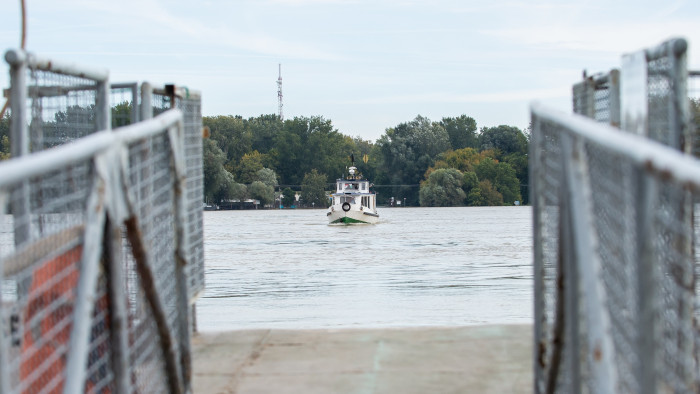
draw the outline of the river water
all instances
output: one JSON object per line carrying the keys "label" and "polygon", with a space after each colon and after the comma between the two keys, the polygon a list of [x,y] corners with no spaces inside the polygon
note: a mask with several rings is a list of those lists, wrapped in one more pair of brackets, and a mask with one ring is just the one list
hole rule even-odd
{"label": "river water", "polygon": [[204,212],[205,275],[206,289],[197,303],[197,324],[200,332],[250,328],[318,328],[448,326],[531,322],[533,306],[531,207],[460,207],[456,208],[379,208],[380,222],[375,225],[328,225],[324,210],[260,210]]}

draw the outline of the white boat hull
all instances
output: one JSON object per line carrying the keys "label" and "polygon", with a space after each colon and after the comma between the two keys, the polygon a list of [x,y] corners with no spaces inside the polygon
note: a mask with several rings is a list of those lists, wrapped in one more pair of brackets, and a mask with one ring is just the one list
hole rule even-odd
{"label": "white boat hull", "polygon": [[363,207],[359,208],[355,206],[351,207],[348,211],[344,211],[342,205],[333,205],[328,209],[327,214],[329,224],[374,224],[378,222],[379,216],[377,213]]}

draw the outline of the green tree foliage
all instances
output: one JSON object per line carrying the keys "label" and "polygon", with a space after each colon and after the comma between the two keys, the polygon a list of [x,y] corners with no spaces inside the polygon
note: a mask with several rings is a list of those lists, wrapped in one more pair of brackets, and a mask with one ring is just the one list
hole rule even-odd
{"label": "green tree foliage", "polygon": [[489,180],[483,180],[479,182],[478,186],[471,189],[467,196],[467,203],[472,206],[498,206],[503,205],[503,196],[494,188]]}
{"label": "green tree foliage", "polygon": [[[440,159],[434,165],[426,171],[426,179],[439,169],[447,169],[451,168],[459,170],[464,174],[462,188],[467,195],[467,205],[481,205],[489,203],[494,203],[511,205],[516,201],[521,201],[521,180],[517,177],[517,173],[509,163],[502,163],[495,159],[496,150],[488,150],[477,153],[473,148],[465,148],[455,151],[450,151],[440,155]],[[524,161],[525,171],[527,171],[527,157],[513,153],[507,157],[517,163]],[[481,190],[481,182],[485,180],[489,181],[487,188],[488,195]],[[492,190],[499,194],[500,198],[494,197]]]}
{"label": "green tree foliage", "polygon": [[476,133],[477,127],[476,121],[472,118],[465,115],[454,118],[443,118],[440,123],[448,134],[452,149],[457,150],[468,147],[473,148],[479,148],[478,137]]}
{"label": "green tree foliage", "polygon": [[[519,194],[522,198],[518,199],[528,204],[528,185],[529,181],[528,166],[528,157],[527,159],[529,140],[527,135],[517,127],[503,126],[482,129],[480,140],[482,149],[493,149],[495,153],[493,157],[501,162],[508,163],[515,170],[515,174],[519,182]],[[504,199],[509,203],[508,199],[504,195]]]}
{"label": "green tree foliage", "polygon": [[282,183],[287,184],[300,185],[305,174],[315,168],[320,173],[335,177],[339,177],[345,174],[345,167],[349,165],[347,158],[356,148],[353,139],[343,135],[334,129],[331,122],[321,117],[298,117],[284,122],[284,129],[277,135],[275,146],[271,152]]}
{"label": "green tree foliage", "polygon": [[231,163],[237,163],[245,154],[253,151],[252,146],[253,136],[246,123],[240,116],[217,116],[213,117],[203,117],[203,125],[209,127],[210,131],[210,138],[215,141],[225,154],[226,158],[226,163],[232,168]]}
{"label": "green tree foliage", "polygon": [[218,203],[226,200],[233,199],[232,195],[236,184],[233,175],[229,172],[224,169],[218,173],[218,187],[215,188],[213,194],[213,201]]}
{"label": "green tree foliage", "polygon": [[462,188],[463,184],[463,175],[459,170],[452,168],[447,169],[439,169],[432,172],[426,181],[421,185],[420,192],[420,206],[463,206],[466,195]]}
{"label": "green tree foliage", "polygon": [[0,120],[0,160],[10,159],[11,154],[10,131],[10,121],[9,110]]}
{"label": "green tree foliage", "polygon": [[323,207],[327,207],[327,200],[325,191],[327,183],[327,179],[326,175],[319,173],[316,169],[312,169],[309,173],[305,174],[304,178],[301,185],[301,199],[306,206]]}
{"label": "green tree foliage", "polygon": [[288,187],[282,191],[282,205],[285,207],[290,207],[296,204],[295,195],[296,194],[294,190]]}
{"label": "green tree foliage", "polygon": [[249,196],[254,199],[259,200],[263,206],[271,204],[274,202],[274,187],[266,185],[263,181],[254,181],[249,185],[248,190]]}
{"label": "green tree foliage", "polygon": [[466,172],[463,174],[462,183],[462,187],[466,194],[468,195],[472,189],[477,187],[479,186],[479,182],[478,177],[475,172],[471,171],[470,172]]}
{"label": "green tree foliage", "polygon": [[10,143],[9,139],[7,135],[3,135],[1,138],[0,143],[0,160],[5,160],[10,158],[11,156],[11,150]]}
{"label": "green tree foliage", "polygon": [[258,170],[256,174],[256,180],[262,181],[264,183],[269,186],[275,187],[278,185],[277,180],[277,176],[273,170],[268,168],[263,168]]}
{"label": "green tree foliage", "polygon": [[[454,168],[464,172],[473,172],[475,166],[479,164],[484,158],[491,157],[493,152],[491,151],[478,152],[476,149],[468,147],[452,151],[448,151],[439,155],[432,169],[441,168]],[[430,174],[429,173],[426,173],[426,177]]]}
{"label": "green tree foliage", "polygon": [[525,204],[529,204],[529,179],[528,156],[523,154],[512,153],[505,156],[503,161],[511,166],[515,172],[515,176],[519,183],[519,190],[522,198],[521,202]]}
{"label": "green tree foliage", "polygon": [[237,200],[242,201],[248,199],[248,191],[246,185],[239,183],[233,183],[229,188],[229,198],[233,200]]}
{"label": "green tree foliage", "polygon": [[226,157],[222,150],[218,146],[215,140],[208,139],[203,139],[203,162],[204,184],[204,195],[205,201],[212,202],[219,202],[223,199],[228,198],[227,194],[233,182],[233,176],[224,168],[224,164]]}
{"label": "green tree foliage", "polygon": [[131,124],[131,119],[132,107],[131,102],[124,101],[111,108],[111,116],[112,128],[116,128],[125,126]]}
{"label": "green tree foliage", "polygon": [[[352,140],[353,145],[352,152],[355,156],[356,162],[355,164],[364,178],[369,179],[373,181],[377,179],[377,168],[380,156],[378,149],[373,142],[358,137],[354,137]],[[330,184],[334,179],[329,179],[328,180]],[[341,174],[333,174],[337,177]]]}
{"label": "green tree foliage", "polygon": [[[504,202],[509,205],[521,200],[519,182],[512,167],[506,163],[499,163],[495,160],[491,158],[484,158],[475,168],[475,172],[479,180],[488,180],[491,186],[502,196],[500,206]],[[494,201],[492,198],[488,201]]]}
{"label": "green tree foliage", "polygon": [[691,115],[691,119],[695,129],[694,131],[693,140],[692,152],[696,157],[700,157],[700,99],[696,98],[690,98]]}
{"label": "green tree foliage", "polygon": [[[43,124],[43,141],[33,140],[31,144],[40,144],[42,149],[57,146],[85,136],[96,131],[96,122],[94,105],[90,105],[86,107],[76,106],[68,106],[65,111],[60,111],[54,114],[54,121]],[[35,146],[31,148],[34,150]]]}
{"label": "green tree foliage", "polygon": [[[433,184],[429,182],[432,173],[440,169],[455,169],[462,173],[461,181],[467,204],[511,204],[516,200],[527,199],[528,170],[527,165],[527,135],[512,126],[484,127],[477,136],[476,120],[465,115],[434,122],[419,115],[413,120],[387,129],[376,143],[343,135],[334,128],[331,121],[320,117],[298,117],[281,122],[276,115],[262,115],[258,117],[245,119],[239,116],[204,117],[203,123],[211,129],[211,143],[205,143],[205,191],[208,197],[243,195],[252,198],[252,182],[261,181],[274,189],[272,182],[265,182],[257,173],[266,168],[275,173],[278,184],[301,186],[312,171],[325,175],[324,186],[347,174],[350,153],[354,154],[355,164],[362,175],[373,182],[379,194],[379,204],[392,197],[409,205],[428,204],[433,198],[421,198],[419,185],[430,188]],[[220,165],[229,175],[211,169]],[[241,192],[243,184],[247,185],[246,193]],[[309,195],[301,201],[309,201]]]}
{"label": "green tree foliage", "polygon": [[516,153],[522,155],[527,155],[528,143],[527,138],[523,132],[515,127],[503,125],[489,128],[488,127],[482,128],[480,137],[479,138],[481,151],[493,149],[496,153],[496,159],[501,160],[506,156],[512,153]]}
{"label": "green tree foliage", "polygon": [[284,123],[279,118],[276,114],[269,114],[265,115],[261,115],[255,118],[247,119],[246,127],[251,137],[251,141],[252,145],[250,149],[258,151],[262,153],[269,153],[274,147],[275,139],[278,134],[280,134],[284,127]]}
{"label": "green tree foliage", "polygon": [[407,205],[416,205],[419,201],[419,189],[412,185],[418,185],[425,171],[431,166],[438,155],[450,148],[449,137],[443,126],[438,123],[432,122],[427,118],[418,115],[413,121],[400,124],[393,128],[387,129],[385,134],[377,142],[381,156],[381,163],[384,172],[380,182],[394,185],[389,194],[399,200],[406,198]]}

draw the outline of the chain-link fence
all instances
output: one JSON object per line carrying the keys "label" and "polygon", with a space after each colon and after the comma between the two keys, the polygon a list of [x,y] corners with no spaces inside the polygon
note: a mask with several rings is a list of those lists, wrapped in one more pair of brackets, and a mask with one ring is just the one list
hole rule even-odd
{"label": "chain-link fence", "polygon": [[693,127],[691,133],[693,137],[692,148],[692,152],[696,157],[700,157],[700,70],[689,70],[688,87],[688,95],[690,99],[690,107],[691,127]]}
{"label": "chain-link fence", "polygon": [[695,302],[695,267],[698,260],[692,246],[700,240],[691,228],[692,198],[700,195],[700,162],[649,140],[589,121],[552,112],[540,107],[533,107],[534,130],[532,143],[533,203],[535,217],[536,327],[536,392],[573,392],[578,390],[598,392],[696,392],[700,387],[697,362],[698,332],[692,321],[699,307]]}
{"label": "chain-link fence", "polygon": [[[203,228],[203,180],[204,182],[202,155],[202,128],[201,97],[199,93],[186,88],[169,85],[161,87],[153,87],[149,84],[143,84],[141,93],[144,110],[141,115],[145,118],[157,115],[171,108],[176,108],[183,111],[185,140],[185,156],[187,176],[187,211],[189,240],[190,244],[187,249],[189,254],[187,270],[189,283],[190,302],[194,305],[195,301],[204,289],[205,284],[204,271]],[[193,311],[192,316],[197,316]],[[152,112],[147,111],[149,107]]]}
{"label": "chain-link fence", "polygon": [[606,123],[618,127],[620,126],[620,93],[619,70],[613,69],[608,73],[585,77],[583,81],[573,86],[573,109],[575,113],[592,118],[599,122]]}
{"label": "chain-link fence", "polygon": [[620,70],[616,69],[588,77],[573,86],[573,112],[619,128],[645,136],[685,152],[690,152],[691,148],[686,142],[692,140],[692,129],[688,129],[685,120],[689,115],[687,102],[688,97],[693,98],[693,93],[688,88],[688,82],[692,80],[695,73],[686,71],[686,60],[687,42],[682,39],[673,39],[653,48],[623,56],[622,66]]}
{"label": "chain-link fence", "polygon": [[[186,176],[187,182],[187,201],[188,213],[187,217],[188,239],[190,245],[186,248],[190,254],[188,258],[187,273],[189,285],[188,289],[190,302],[194,306],[195,301],[204,289],[203,217],[202,213],[203,205],[202,123],[201,106],[201,97],[199,92],[172,85],[166,85],[162,87],[153,87],[149,83],[145,83],[140,86],[135,83],[111,84],[112,122],[113,128],[135,123],[140,119],[149,119],[172,108],[176,108],[182,111],[184,119]],[[195,315],[193,310],[191,316],[193,320]]]}
{"label": "chain-link fence", "polygon": [[[187,392],[190,378],[189,331],[189,308],[196,269],[191,264],[194,258],[203,266],[201,218],[190,211],[198,198],[201,212],[201,185],[197,196],[197,171],[201,172],[201,139],[196,141],[192,133],[186,137],[184,124],[194,129],[201,120],[198,97],[191,121],[183,121],[183,112],[176,109],[162,113],[156,118],[109,131],[110,121],[109,96],[125,94],[118,89],[133,91],[133,86],[114,87],[108,93],[107,74],[40,60],[19,50],[7,55],[12,67],[12,131],[18,154],[0,164],[0,392]],[[57,121],[64,118],[77,119],[62,137],[49,144],[44,143]],[[95,109],[95,114],[82,117],[63,117],[64,112],[84,113],[83,108]],[[61,92],[68,92],[59,105],[48,106],[47,95],[54,99]],[[95,103],[70,101],[74,93],[92,98]],[[27,75],[41,71],[43,77],[28,83]],[[128,102],[133,115],[134,95],[131,100],[117,100],[115,107]],[[22,131],[22,124],[32,128],[36,122],[41,132]],[[80,75],[80,83],[63,76]],[[97,126],[81,128],[83,123]],[[73,144],[59,146],[72,139]]]}
{"label": "chain-link fence", "polygon": [[[693,321],[700,311],[697,299],[696,265],[700,260],[694,250],[700,231],[693,227],[694,202],[700,195],[700,162],[679,152],[689,121],[683,106],[687,102],[684,67],[685,41],[674,40],[654,49],[631,55],[634,59],[626,59],[622,69],[622,127],[634,133],[625,133],[585,111],[576,111],[594,120],[554,112],[537,105],[533,106],[533,130],[530,160],[534,222],[535,276],[535,392],[697,392],[700,388],[698,329]],[[645,77],[650,63],[664,71],[653,71],[654,77]]]}
{"label": "chain-link fence", "polygon": [[88,70],[84,73],[76,73],[75,66],[41,58],[22,51],[8,51],[6,59],[10,65],[12,85],[10,100],[14,126],[11,131],[11,152],[14,157],[56,146],[109,127],[107,84],[108,71],[104,70]]}

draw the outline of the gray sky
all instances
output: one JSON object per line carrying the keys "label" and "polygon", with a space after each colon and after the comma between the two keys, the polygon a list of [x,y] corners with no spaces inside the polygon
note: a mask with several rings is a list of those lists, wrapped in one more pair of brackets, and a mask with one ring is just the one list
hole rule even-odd
{"label": "gray sky", "polygon": [[[529,124],[528,106],[534,99],[569,112],[571,85],[581,79],[583,68],[592,73],[619,67],[622,54],[653,46],[672,37],[685,37],[690,42],[689,69],[700,69],[700,1],[537,0],[533,1],[383,0],[240,0],[236,1],[92,0],[27,0],[28,17],[27,49],[44,57],[109,69],[112,82],[148,81],[155,84],[174,83],[203,92],[203,115],[241,115],[245,118],[277,112],[278,63],[282,64],[284,117],[321,115],[344,134],[375,140],[388,128],[422,115],[434,120],[466,114],[476,119],[478,127],[504,124],[524,128]],[[20,38],[20,1],[6,1],[0,14],[0,50],[18,47]],[[0,87],[9,87],[7,63],[1,62]]]}

